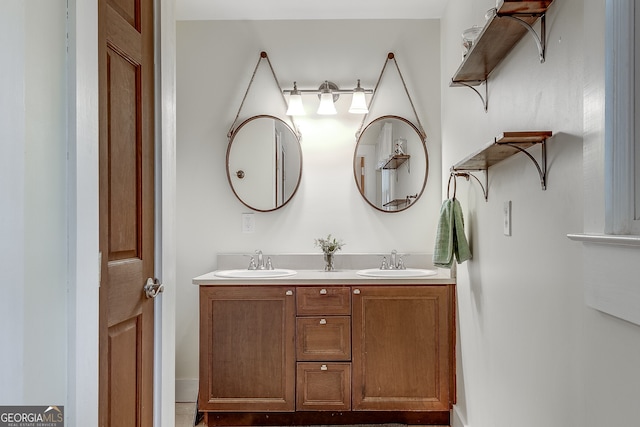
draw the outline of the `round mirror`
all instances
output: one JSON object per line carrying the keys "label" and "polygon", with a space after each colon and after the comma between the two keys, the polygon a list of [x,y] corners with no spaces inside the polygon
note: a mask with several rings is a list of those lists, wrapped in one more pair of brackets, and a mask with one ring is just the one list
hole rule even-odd
{"label": "round mirror", "polygon": [[362,131],[355,148],[353,165],[356,184],[363,197],[372,207],[384,212],[398,212],[411,207],[422,194],[426,185],[428,173],[428,156],[424,138],[419,130],[410,122],[402,117],[394,116],[383,116],[374,120]]}
{"label": "round mirror", "polygon": [[265,212],[275,210],[283,206],[293,197],[299,185],[302,171],[302,154],[298,137],[291,127],[282,120],[273,116],[262,115],[252,117],[243,122],[233,133],[227,149],[226,167],[227,175],[232,191],[242,203],[253,210]]}

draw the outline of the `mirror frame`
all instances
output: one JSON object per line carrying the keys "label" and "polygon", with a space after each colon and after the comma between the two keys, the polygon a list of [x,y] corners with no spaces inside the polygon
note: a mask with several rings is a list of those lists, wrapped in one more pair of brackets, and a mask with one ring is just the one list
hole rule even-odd
{"label": "mirror frame", "polygon": [[[426,143],[426,136],[410,121],[402,117],[394,115],[384,115],[377,118],[368,123],[366,127],[362,131],[359,136],[354,151],[352,165],[353,169],[354,181],[359,192],[364,200],[371,206],[380,212],[389,213],[398,213],[406,210],[415,205],[422,195],[425,189],[429,172],[429,158]],[[413,202],[401,209],[393,210],[385,210],[377,206],[368,199],[363,192],[359,184],[356,168],[356,163],[358,148],[360,144],[362,137],[369,127],[381,121],[390,119],[394,119],[399,120],[411,127],[419,138],[422,145],[425,158],[425,166],[424,177],[421,188]]]}
{"label": "mirror frame", "polygon": [[[300,136],[295,132],[293,128],[280,118],[270,115],[256,115],[244,120],[232,133],[229,138],[226,154],[225,166],[228,182],[231,189],[236,198],[245,206],[257,212],[271,212],[279,209],[287,205],[293,198],[297,192],[301,182],[303,166],[303,160],[302,149],[300,143]],[[284,203],[271,209],[260,209],[252,206],[238,195],[232,181],[231,172],[229,169],[229,164],[231,149],[236,137],[242,128],[251,122],[258,119],[262,119],[264,118],[268,118],[279,122],[287,128],[295,138],[297,145],[300,161],[300,167],[298,172],[296,185],[291,194]]]}

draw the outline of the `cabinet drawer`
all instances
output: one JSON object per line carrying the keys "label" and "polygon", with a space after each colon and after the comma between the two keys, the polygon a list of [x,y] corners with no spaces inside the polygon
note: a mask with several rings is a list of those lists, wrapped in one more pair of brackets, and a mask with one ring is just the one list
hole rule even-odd
{"label": "cabinet drawer", "polygon": [[298,287],[296,293],[297,315],[350,315],[351,307],[351,295],[350,288],[346,287]]}
{"label": "cabinet drawer", "polygon": [[308,361],[312,360],[316,361],[347,360],[351,360],[351,320],[349,316],[329,316],[325,317],[298,317],[296,320],[296,352],[298,361]]}
{"label": "cabinet drawer", "polygon": [[321,363],[301,362],[297,364],[297,381],[296,410],[300,411],[337,410],[351,410],[351,363]]}

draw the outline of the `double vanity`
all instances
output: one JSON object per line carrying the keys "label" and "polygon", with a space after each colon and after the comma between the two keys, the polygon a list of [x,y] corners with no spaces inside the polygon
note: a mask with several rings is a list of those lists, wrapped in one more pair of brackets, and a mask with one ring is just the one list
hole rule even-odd
{"label": "double vanity", "polygon": [[218,270],[195,278],[192,282],[200,287],[200,375],[198,410],[204,414],[207,425],[294,425],[398,423],[403,424],[450,425],[450,408],[455,401],[455,280],[448,270],[430,267],[430,254],[415,254],[405,257],[406,270],[381,270],[370,266],[379,264],[382,255],[339,255],[336,271],[322,272],[322,255],[272,256],[274,270],[247,270],[247,257],[240,255],[218,255]]}

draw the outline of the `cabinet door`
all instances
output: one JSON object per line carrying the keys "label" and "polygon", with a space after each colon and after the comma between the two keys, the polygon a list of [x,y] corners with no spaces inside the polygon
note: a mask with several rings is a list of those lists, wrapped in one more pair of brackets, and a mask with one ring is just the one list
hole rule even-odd
{"label": "cabinet door", "polygon": [[293,288],[275,286],[263,287],[202,287],[200,293],[200,372],[199,407],[203,411],[293,411],[295,406],[295,293]]}
{"label": "cabinet door", "polygon": [[449,410],[453,369],[453,304],[449,286],[365,286],[354,288],[352,297],[353,311],[352,318],[353,410]]}

